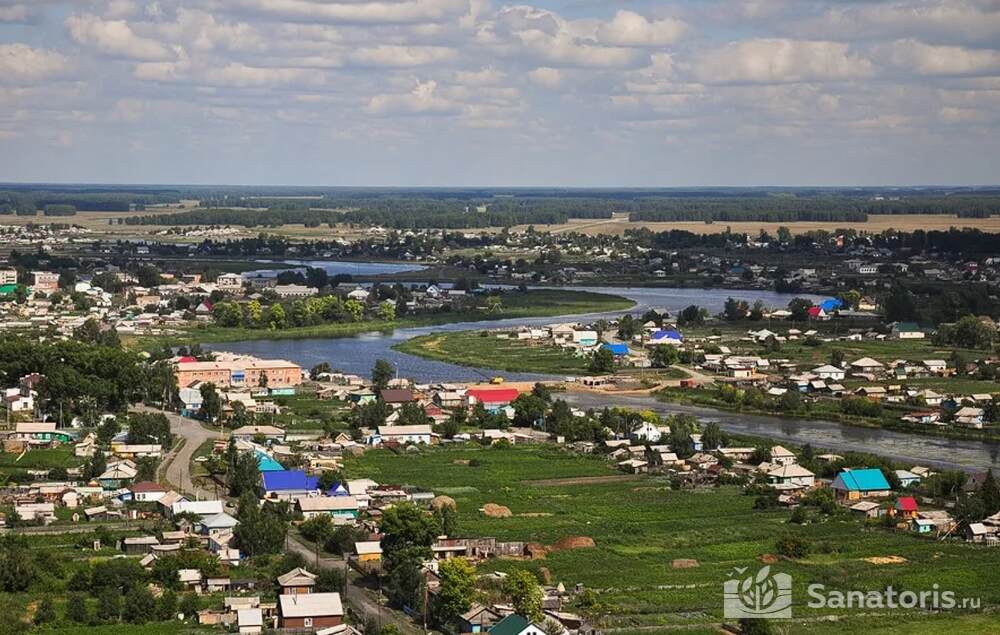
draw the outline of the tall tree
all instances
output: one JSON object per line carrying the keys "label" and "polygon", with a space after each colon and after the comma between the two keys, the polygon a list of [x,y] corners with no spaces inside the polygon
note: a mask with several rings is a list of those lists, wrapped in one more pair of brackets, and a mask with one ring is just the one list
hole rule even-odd
{"label": "tall tree", "polygon": [[509,599],[516,613],[531,621],[540,623],[544,619],[543,607],[543,593],[536,577],[531,573],[525,570],[518,570],[508,574],[503,583],[503,592]]}
{"label": "tall tree", "polygon": [[475,593],[476,569],[464,558],[453,558],[440,563],[438,573],[440,580],[440,585],[433,608],[435,617],[439,624],[446,625],[469,609]]}
{"label": "tall tree", "polygon": [[395,373],[392,365],[387,361],[382,359],[378,359],[373,366],[371,377],[374,388],[377,391],[383,390],[388,387],[389,382],[393,378]]}

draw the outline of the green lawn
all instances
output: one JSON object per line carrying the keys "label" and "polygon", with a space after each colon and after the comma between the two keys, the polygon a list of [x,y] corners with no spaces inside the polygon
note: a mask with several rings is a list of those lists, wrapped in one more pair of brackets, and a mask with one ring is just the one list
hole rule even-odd
{"label": "green lawn", "polygon": [[[531,481],[616,474],[601,459],[568,455],[552,448],[539,446],[508,449],[463,448],[426,450],[417,455],[397,455],[377,450],[347,461],[345,468],[350,477],[371,477],[377,481],[418,485],[455,498],[458,506],[460,534],[552,544],[568,536],[587,536],[596,540],[597,548],[554,552],[537,561],[493,560],[483,565],[482,571],[545,568],[569,589],[578,582],[598,592],[598,622],[603,628],[656,630],[673,626],[708,628],[722,621],[722,583],[735,567],[759,568],[758,556],[773,552],[776,538],[785,534],[799,535],[812,543],[814,553],[802,561],[779,561],[773,569],[793,575],[796,617],[791,632],[864,632],[878,626],[920,625],[924,617],[913,611],[897,611],[889,624],[878,624],[883,616],[852,617],[852,612],[808,608],[805,587],[816,582],[838,590],[929,589],[936,583],[962,597],[981,597],[984,608],[1000,606],[1000,588],[981,583],[992,578],[1000,562],[1000,549],[980,548],[956,542],[937,542],[910,535],[866,528],[856,519],[823,520],[804,526],[788,524],[788,511],[753,511],[753,499],[736,488],[673,491],[663,478],[645,476],[631,481],[540,484]],[[988,623],[991,630],[1000,629],[1000,620],[969,615],[938,617],[940,630],[967,625],[969,633]],[[490,519],[478,511],[487,501],[508,506],[515,516],[505,519]],[[905,564],[876,565],[865,562],[864,557],[902,555]],[[830,615],[853,620],[835,627],[812,620]],[[670,562],[682,558],[697,559],[698,568],[674,569]]]}

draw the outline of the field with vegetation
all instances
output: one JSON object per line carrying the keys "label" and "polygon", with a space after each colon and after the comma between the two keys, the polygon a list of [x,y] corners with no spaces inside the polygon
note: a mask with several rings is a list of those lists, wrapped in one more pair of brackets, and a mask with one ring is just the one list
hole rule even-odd
{"label": "field with vegetation", "polygon": [[[686,632],[712,632],[722,620],[722,583],[736,567],[760,568],[759,557],[774,553],[777,538],[795,536],[812,546],[809,554],[797,560],[780,560],[772,568],[793,575],[796,619],[786,625],[794,633],[897,632],[985,632],[1000,629],[1000,619],[993,612],[1000,602],[1000,590],[980,583],[991,578],[1000,562],[1000,550],[934,540],[864,526],[859,520],[843,516],[817,517],[806,525],[790,524],[788,510],[753,510],[754,499],[733,486],[694,490],[674,490],[663,477],[599,478],[620,476],[598,457],[573,455],[549,447],[483,448],[470,446],[399,455],[377,450],[347,461],[345,469],[349,477],[420,486],[451,497],[457,501],[460,537],[491,537],[553,545],[569,537],[590,537],[597,548],[550,551],[543,560],[493,560],[481,566],[483,573],[527,568],[542,575],[542,567],[569,589],[579,582],[596,592],[591,604],[576,608],[596,618],[601,627],[623,633],[658,633],[684,626]],[[915,611],[843,611],[807,608],[806,585],[819,582],[837,590],[930,589],[935,583],[961,597],[981,597],[985,613],[954,613],[931,617]],[[507,506],[513,514],[510,518],[489,518],[479,511],[487,502]],[[904,558],[899,564],[872,564],[864,559],[891,556]],[[695,568],[673,568],[674,559],[697,559]],[[844,621],[832,623],[819,620],[827,615]]]}
{"label": "field with vegetation", "polygon": [[31,449],[22,456],[17,453],[0,452],[0,477],[6,478],[25,473],[29,470],[50,470],[58,468],[67,468],[78,467],[83,464],[84,460],[75,456],[73,446],[68,444],[49,449]]}
{"label": "field with vegetation", "polygon": [[409,339],[397,345],[393,349],[412,355],[467,366],[489,368],[511,372],[528,372],[558,375],[589,375],[589,357],[578,356],[567,350],[545,343],[532,343],[507,339],[501,339],[486,331],[463,331],[465,332],[432,334]]}

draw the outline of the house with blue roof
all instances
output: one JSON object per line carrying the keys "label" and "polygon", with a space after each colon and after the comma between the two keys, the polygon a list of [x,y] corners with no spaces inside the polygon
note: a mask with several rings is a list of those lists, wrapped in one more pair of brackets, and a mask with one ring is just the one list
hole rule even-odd
{"label": "house with blue roof", "polygon": [[284,470],[280,471],[266,472],[262,474],[262,497],[272,499],[285,500],[301,496],[306,496],[312,494],[318,494],[318,477],[306,475],[302,470]]}
{"label": "house with blue roof", "polygon": [[603,343],[602,347],[611,351],[612,354],[616,357],[624,357],[629,355],[629,349],[627,345],[623,343]]}
{"label": "house with blue roof", "polygon": [[831,486],[838,498],[844,500],[855,500],[863,498],[887,496],[891,494],[891,487],[881,470],[876,468],[865,468],[863,469],[846,469],[836,476]]}
{"label": "house with blue roof", "polygon": [[258,463],[258,468],[261,473],[269,472],[284,471],[285,468],[276,460],[265,452],[260,451],[256,451],[256,455]]}

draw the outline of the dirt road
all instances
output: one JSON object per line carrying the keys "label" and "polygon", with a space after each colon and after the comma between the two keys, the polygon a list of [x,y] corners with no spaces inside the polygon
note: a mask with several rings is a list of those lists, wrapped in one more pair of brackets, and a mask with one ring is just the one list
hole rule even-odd
{"label": "dirt road", "polygon": [[211,439],[224,438],[222,433],[204,428],[200,422],[171,412],[161,411],[140,405],[133,409],[143,413],[164,414],[169,420],[172,432],[180,442],[182,438],[184,443],[175,443],[174,447],[161,464],[161,472],[160,477],[172,486],[177,492],[196,496],[201,499],[217,499],[216,492],[199,486],[191,479],[191,462],[195,453],[204,442]]}

